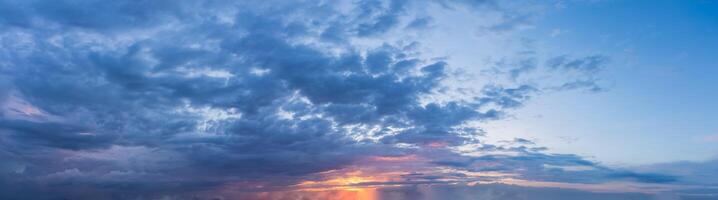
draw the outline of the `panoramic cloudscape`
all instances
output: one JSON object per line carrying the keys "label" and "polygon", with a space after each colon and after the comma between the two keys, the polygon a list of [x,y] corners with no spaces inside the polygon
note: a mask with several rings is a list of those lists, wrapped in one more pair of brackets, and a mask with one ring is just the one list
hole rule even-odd
{"label": "panoramic cloudscape", "polygon": [[360,0],[322,1],[298,0],[198,1],[0,0],[0,199],[269,199],[416,199],[557,200],[594,199],[699,200],[718,199],[718,83],[715,56],[718,45],[718,1],[582,1]]}

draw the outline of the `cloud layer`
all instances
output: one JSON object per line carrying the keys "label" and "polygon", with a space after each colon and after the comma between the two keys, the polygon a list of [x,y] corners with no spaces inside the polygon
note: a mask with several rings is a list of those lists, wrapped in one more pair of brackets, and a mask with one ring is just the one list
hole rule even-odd
{"label": "cloud layer", "polygon": [[[523,138],[497,145],[484,143],[481,138],[485,134],[477,123],[500,119],[542,91],[587,88],[592,91],[601,90],[594,75],[609,61],[603,56],[578,57],[558,56],[545,62],[544,71],[568,77],[558,84],[525,84],[521,81],[480,86],[470,95],[455,99],[439,98],[452,88],[444,84],[454,69],[446,60],[426,57],[421,50],[421,41],[382,41],[398,32],[419,32],[432,28],[432,17],[417,15],[416,10],[429,5],[450,9],[492,10],[502,15],[491,31],[505,31],[526,22],[496,2],[479,3],[458,1],[418,2],[395,0],[391,1],[324,2],[306,1],[182,1],[0,1],[0,101],[2,105],[0,126],[0,196],[12,199],[132,199],[189,198],[211,199],[273,198],[295,191],[324,188],[401,186],[382,190],[378,195],[390,199],[413,199],[412,194],[450,196],[466,189],[458,199],[484,195],[491,199],[528,199],[553,199],[554,192],[494,184],[515,180],[575,184],[598,184],[613,181],[656,184],[681,182],[674,175],[609,168],[578,156],[545,153],[545,148]],[[506,72],[515,78],[531,73],[532,65]],[[612,195],[565,191],[569,195],[583,195],[597,199],[608,199]],[[461,189],[452,184],[474,184]],[[627,194],[639,198],[649,198],[641,194]],[[421,187],[439,185],[430,190]]]}

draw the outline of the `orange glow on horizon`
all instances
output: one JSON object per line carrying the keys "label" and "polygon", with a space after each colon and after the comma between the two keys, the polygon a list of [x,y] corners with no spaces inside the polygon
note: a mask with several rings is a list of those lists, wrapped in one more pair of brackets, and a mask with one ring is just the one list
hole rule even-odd
{"label": "orange glow on horizon", "polygon": [[345,172],[343,175],[338,172],[330,174],[326,174],[327,178],[326,180],[314,181],[304,181],[296,185],[299,190],[335,190],[333,189],[352,190],[365,189],[370,187],[356,186],[362,183],[375,182],[382,182],[392,180],[386,175],[368,175],[361,171],[353,171],[349,172]]}
{"label": "orange glow on horizon", "polygon": [[340,176],[320,181],[305,181],[296,185],[299,192],[316,193],[319,195],[331,195],[331,199],[344,200],[374,200],[378,199],[377,194],[377,188],[369,186],[357,186],[358,184],[370,182],[380,182],[390,180],[385,177],[377,176],[365,175],[360,171],[353,171]]}

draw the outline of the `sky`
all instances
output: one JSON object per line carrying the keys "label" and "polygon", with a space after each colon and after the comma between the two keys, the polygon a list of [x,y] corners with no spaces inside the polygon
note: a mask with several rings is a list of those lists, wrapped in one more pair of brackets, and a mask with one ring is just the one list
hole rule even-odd
{"label": "sky", "polygon": [[298,0],[198,1],[0,0],[0,199],[18,199],[249,200],[338,199],[342,200],[465,199],[506,200],[718,200],[718,68],[715,61],[718,50],[718,1],[576,0],[520,1],[476,0],[367,0],[303,1]]}

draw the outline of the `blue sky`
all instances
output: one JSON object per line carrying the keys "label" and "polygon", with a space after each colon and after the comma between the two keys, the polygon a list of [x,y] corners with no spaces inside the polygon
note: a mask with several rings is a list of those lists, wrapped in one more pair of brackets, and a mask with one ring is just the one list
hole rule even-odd
{"label": "blue sky", "polygon": [[718,83],[715,58],[718,47],[718,1],[487,1],[453,0],[414,1],[400,0],[296,1],[26,1],[0,0],[0,199],[362,199],[495,199],[592,199],[701,200],[718,198]]}
{"label": "blue sky", "polygon": [[[555,135],[564,134],[588,140],[584,142],[577,141],[572,151],[578,151],[619,163],[644,164],[648,162],[662,162],[674,160],[703,160],[715,158],[716,143],[702,139],[714,135],[718,128],[715,122],[717,106],[714,102],[718,95],[715,89],[715,71],[713,57],[718,41],[713,35],[717,32],[715,2],[701,1],[688,3],[675,1],[657,1],[648,3],[639,1],[610,1],[584,4],[569,4],[572,6],[546,15],[529,34],[541,38],[549,51],[590,52],[600,52],[610,55],[613,61],[605,77],[612,83],[608,92],[588,95],[561,94],[557,97],[547,97],[546,103],[535,102],[536,111],[532,112],[552,119],[537,119],[534,123],[538,125],[525,128],[533,131],[543,124],[571,119],[568,125],[545,127],[544,132],[551,132]],[[551,36],[556,30],[561,30],[559,35]],[[556,109],[554,117],[548,114]],[[604,148],[607,144],[614,147],[609,149]],[[548,33],[548,37],[540,36]]]}

